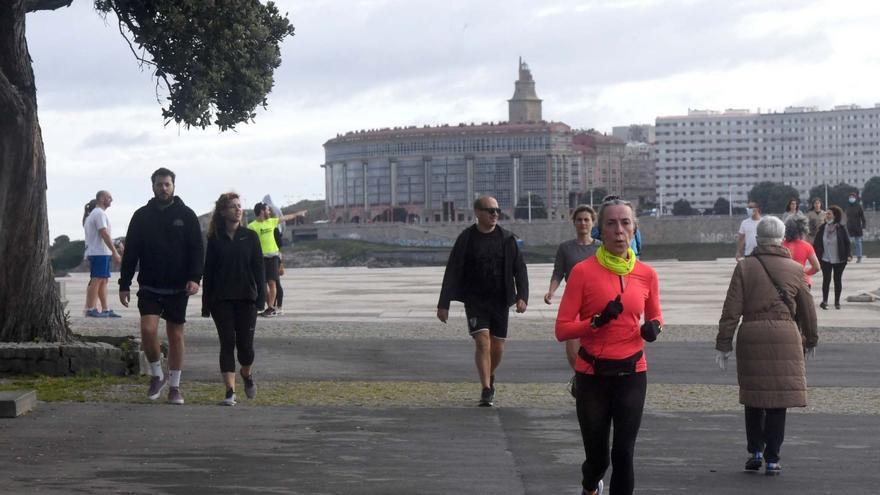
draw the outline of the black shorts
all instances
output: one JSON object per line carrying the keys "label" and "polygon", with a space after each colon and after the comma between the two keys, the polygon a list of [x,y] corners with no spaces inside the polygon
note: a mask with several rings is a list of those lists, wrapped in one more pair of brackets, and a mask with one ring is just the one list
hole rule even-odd
{"label": "black shorts", "polygon": [[138,308],[141,315],[158,315],[168,322],[176,324],[184,324],[186,320],[186,312],[189,296],[186,292],[179,292],[172,294],[159,294],[145,289],[141,289],[137,291],[138,303]]}
{"label": "black shorts", "polygon": [[488,330],[492,337],[502,340],[506,339],[508,331],[508,325],[509,307],[502,305],[497,306],[474,304],[465,304],[465,311],[467,319],[469,333],[472,337],[482,331]]}
{"label": "black shorts", "polygon": [[276,256],[271,257],[264,257],[265,277],[267,282],[271,280],[276,282],[279,281],[279,272],[280,258]]}

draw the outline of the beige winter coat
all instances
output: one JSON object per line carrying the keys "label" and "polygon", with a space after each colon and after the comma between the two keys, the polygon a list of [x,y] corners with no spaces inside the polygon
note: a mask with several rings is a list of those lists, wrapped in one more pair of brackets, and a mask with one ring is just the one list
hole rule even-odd
{"label": "beige winter coat", "polygon": [[[804,407],[807,402],[804,350],[818,344],[817,321],[813,300],[806,285],[803,267],[791,259],[788,250],[780,246],[759,246],[735,267],[719,323],[719,330],[716,340],[716,349],[723,352],[731,352],[734,333],[737,339],[736,356],[740,403],[747,406],[763,408]],[[775,281],[786,292],[799,325],[792,320],[791,314],[756,256],[760,256]]]}

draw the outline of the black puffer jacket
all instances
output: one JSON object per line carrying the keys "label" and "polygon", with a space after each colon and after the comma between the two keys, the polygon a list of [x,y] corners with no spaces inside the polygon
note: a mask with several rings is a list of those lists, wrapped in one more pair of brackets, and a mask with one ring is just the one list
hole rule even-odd
{"label": "black puffer jacket", "polygon": [[127,233],[120,271],[119,287],[121,291],[129,291],[134,272],[138,269],[138,285],[161,289],[184,290],[188,281],[200,282],[203,270],[204,250],[203,238],[199,222],[194,212],[184,204],[180,198],[175,196],[171,205],[163,209],[158,207],[158,203],[154,198],[133,214]]}
{"label": "black puffer jacket", "polygon": [[[527,269],[515,235],[506,229],[496,226],[502,234],[502,242],[504,250],[504,279],[505,289],[504,300],[508,306],[513,305],[518,299],[528,302],[528,282]],[[470,242],[471,235],[477,230],[476,223],[462,232],[457,239],[451,251],[444,275],[438,305],[438,309],[448,309],[452,300],[466,302],[463,284],[464,279],[465,261]]]}

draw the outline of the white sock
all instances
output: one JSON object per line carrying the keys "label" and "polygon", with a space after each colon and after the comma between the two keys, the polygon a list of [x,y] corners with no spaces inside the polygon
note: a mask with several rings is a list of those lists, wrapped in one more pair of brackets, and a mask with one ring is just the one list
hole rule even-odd
{"label": "white sock", "polygon": [[173,387],[178,388],[180,384],[181,372],[181,370],[169,370],[170,372],[170,386]]}
{"label": "white sock", "polygon": [[151,362],[149,364],[151,372],[151,375],[157,377],[158,377],[161,381],[164,377],[161,366],[161,361]]}

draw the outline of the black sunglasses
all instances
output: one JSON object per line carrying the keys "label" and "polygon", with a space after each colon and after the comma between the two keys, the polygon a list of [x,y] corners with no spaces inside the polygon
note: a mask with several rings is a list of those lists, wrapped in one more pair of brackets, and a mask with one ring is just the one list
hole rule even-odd
{"label": "black sunglasses", "polygon": [[485,212],[486,212],[490,214],[500,215],[501,213],[501,209],[499,208],[482,208],[482,207],[478,209]]}

